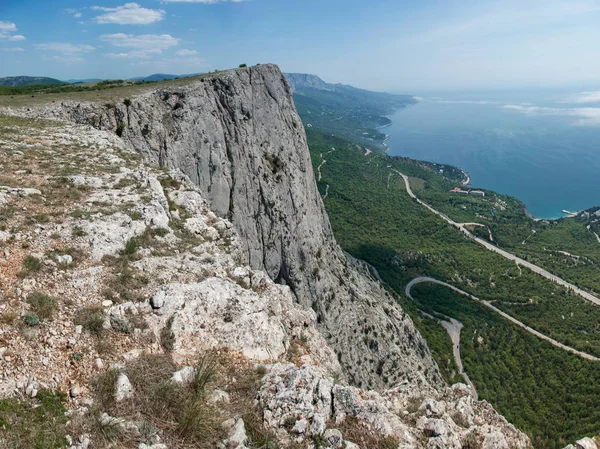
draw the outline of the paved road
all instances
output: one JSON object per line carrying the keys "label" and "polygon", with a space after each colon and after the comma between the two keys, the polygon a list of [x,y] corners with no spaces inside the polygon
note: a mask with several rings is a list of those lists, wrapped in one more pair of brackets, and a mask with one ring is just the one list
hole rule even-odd
{"label": "paved road", "polygon": [[451,339],[453,347],[453,354],[459,374],[461,374],[465,381],[472,389],[476,400],[478,400],[478,394],[474,384],[472,382],[463,368],[460,350],[460,334],[463,324],[459,321],[435,311],[436,317],[421,310],[421,314],[428,318],[437,321],[448,333]]}
{"label": "paved road", "polygon": [[409,282],[405,288],[405,292],[406,296],[412,299],[411,290],[414,285],[421,283],[432,283],[441,285],[469,298],[479,302],[513,323],[539,338],[540,338],[548,342],[554,346],[577,355],[585,359],[595,361],[600,361],[600,358],[594,356],[567,346],[541,333],[519,321],[491,304],[487,301],[482,300],[448,283],[428,277],[417,277]]}
{"label": "paved road", "polygon": [[585,299],[597,305],[600,305],[600,298],[597,297],[587,292],[540,267],[524,260],[474,235],[465,228],[463,224],[454,221],[444,214],[436,210],[421,200],[413,193],[409,183],[408,177],[395,169],[391,169],[402,177],[404,181],[407,193],[420,204],[428,209],[435,214],[441,217],[450,224],[456,227],[468,237],[490,250],[495,252],[512,261],[527,268],[536,273],[550,280],[571,290]]}

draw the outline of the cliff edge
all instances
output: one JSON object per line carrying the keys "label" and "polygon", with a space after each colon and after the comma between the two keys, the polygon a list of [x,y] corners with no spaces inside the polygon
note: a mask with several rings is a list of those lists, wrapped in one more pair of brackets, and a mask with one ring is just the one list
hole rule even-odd
{"label": "cliff edge", "polygon": [[192,79],[174,89],[161,88],[108,104],[65,102],[33,112],[38,115],[64,119],[120,134],[121,138],[147,161],[165,168],[181,170],[198,188],[218,216],[231,220],[242,241],[244,261],[254,269],[265,270],[272,279],[291,288],[300,304],[311,308],[316,312],[320,330],[336,353],[350,381],[360,387],[382,389],[407,379],[420,384],[442,385],[441,377],[425,343],[410,319],[383,288],[363,269],[355,265],[337,245],[315,181],[303,126],[296,112],[289,84],[277,66],[268,64],[207,75]]}

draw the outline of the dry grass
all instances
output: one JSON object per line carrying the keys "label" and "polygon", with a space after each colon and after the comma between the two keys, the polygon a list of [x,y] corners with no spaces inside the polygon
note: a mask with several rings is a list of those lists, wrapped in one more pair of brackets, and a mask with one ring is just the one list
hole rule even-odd
{"label": "dry grass", "polygon": [[383,449],[397,449],[399,445],[399,441],[395,438],[382,436],[376,434],[368,429],[356,418],[349,416],[341,423],[336,426],[342,432],[344,439],[353,442],[361,447]]}
{"label": "dry grass", "polygon": [[[171,382],[171,377],[176,368],[169,355],[150,355],[146,354],[126,366],[125,371],[136,393],[132,399],[117,403],[114,398],[115,385],[120,372],[111,369],[93,383],[95,398],[94,410],[90,411],[83,426],[92,433],[95,447],[136,447],[140,441],[149,440],[154,435],[159,432],[169,447],[203,448],[215,448],[218,441],[224,438],[220,424],[224,419],[222,411],[207,402],[208,387],[217,376],[217,365],[215,359],[208,357],[201,358],[197,366],[196,378],[189,385],[181,385]],[[134,422],[142,429],[141,436],[132,435],[114,426],[101,426],[97,421],[97,417],[102,412]]]}
{"label": "dry grass", "polygon": [[57,308],[57,302],[55,298],[51,296],[38,291],[36,291],[27,296],[27,302],[30,306],[32,311],[38,315],[41,320],[47,320],[51,319]]}

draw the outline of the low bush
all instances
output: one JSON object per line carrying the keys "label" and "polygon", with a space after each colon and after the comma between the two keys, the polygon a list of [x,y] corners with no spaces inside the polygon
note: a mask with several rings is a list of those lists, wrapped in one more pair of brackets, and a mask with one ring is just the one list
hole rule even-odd
{"label": "low bush", "polygon": [[47,320],[51,318],[56,310],[57,306],[57,302],[55,298],[51,296],[38,291],[36,291],[27,296],[27,302],[31,307],[32,311],[36,313],[41,320]]}
{"label": "low bush", "polygon": [[21,400],[17,398],[11,398],[0,400],[0,447],[15,449],[61,449],[67,446],[65,425],[68,419],[65,415],[66,410],[64,405],[66,397],[62,394],[44,390],[40,390],[35,398],[28,400]]}
{"label": "low bush", "polygon": [[105,314],[103,308],[96,306],[90,306],[82,308],[78,311],[74,319],[75,324],[83,326],[84,329],[97,336],[103,333],[104,329]]}

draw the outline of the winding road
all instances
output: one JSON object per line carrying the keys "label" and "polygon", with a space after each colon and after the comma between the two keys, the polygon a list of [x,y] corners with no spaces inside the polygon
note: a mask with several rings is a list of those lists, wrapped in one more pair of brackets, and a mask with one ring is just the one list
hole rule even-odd
{"label": "winding road", "polygon": [[453,354],[458,372],[464,379],[467,384],[472,388],[475,400],[478,400],[478,394],[475,386],[468,376],[463,367],[460,351],[460,335],[463,324],[459,321],[453,318],[448,317],[435,311],[436,315],[444,316],[444,319],[431,315],[425,312],[421,311],[423,315],[438,322],[447,332],[449,334],[453,348]]}
{"label": "winding road", "polygon": [[[600,361],[600,358],[578,350],[563,344],[541,333],[519,321],[491,304],[490,302],[480,299],[448,283],[429,277],[417,277],[409,282],[405,288],[405,293],[412,301],[414,299],[411,294],[411,290],[413,286],[422,283],[432,283],[446,287],[458,293],[482,304],[533,335],[548,342],[554,346],[588,360],[595,361]],[[460,333],[458,339],[459,337],[458,344],[460,341]]]}
{"label": "winding road", "polygon": [[414,199],[420,204],[449,223],[457,228],[468,237],[491,251],[495,252],[506,258],[515,262],[516,264],[521,265],[542,276],[558,284],[563,286],[596,305],[600,305],[600,298],[597,297],[586,291],[585,291],[540,267],[531,263],[497,247],[490,243],[476,236],[465,228],[466,225],[472,225],[472,223],[465,224],[456,222],[419,199],[412,191],[408,177],[395,169],[391,169],[403,178],[406,190],[410,197]]}

